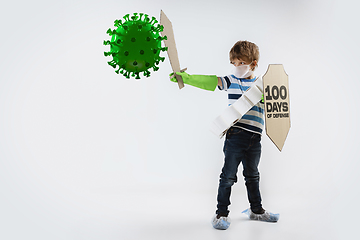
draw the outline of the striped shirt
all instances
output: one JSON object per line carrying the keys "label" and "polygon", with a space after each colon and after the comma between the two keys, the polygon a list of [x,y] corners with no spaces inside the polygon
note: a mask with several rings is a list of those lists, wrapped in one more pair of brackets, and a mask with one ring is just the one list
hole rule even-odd
{"label": "striped shirt", "polygon": [[[242,117],[233,127],[241,128],[251,132],[257,133],[261,135],[263,130],[264,124],[264,104],[263,99],[255,105],[244,115]],[[238,78],[233,75],[228,75],[230,76],[220,77],[223,87],[218,86],[219,89],[227,91],[228,93],[229,106],[235,102],[241,97],[243,93],[249,89],[256,78],[250,79]]]}

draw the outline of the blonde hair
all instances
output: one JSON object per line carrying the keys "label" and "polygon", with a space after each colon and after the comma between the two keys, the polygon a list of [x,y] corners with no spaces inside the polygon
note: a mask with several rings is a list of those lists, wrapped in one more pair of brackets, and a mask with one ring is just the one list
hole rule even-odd
{"label": "blonde hair", "polygon": [[[259,60],[259,50],[258,46],[254,43],[247,41],[237,41],[231,49],[229,53],[230,57],[230,61],[234,60],[235,59],[241,59],[247,61],[251,63],[255,60],[258,62]],[[257,67],[257,63],[256,62],[256,66],[253,68]]]}

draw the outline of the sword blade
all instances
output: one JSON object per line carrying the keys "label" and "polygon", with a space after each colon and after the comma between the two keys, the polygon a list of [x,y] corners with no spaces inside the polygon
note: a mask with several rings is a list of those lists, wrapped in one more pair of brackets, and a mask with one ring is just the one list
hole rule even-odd
{"label": "sword blade", "polygon": [[[177,49],[176,47],[174,35],[171,21],[170,21],[162,10],[161,9],[160,20],[160,24],[164,26],[164,30],[161,33],[162,36],[167,36],[167,40],[164,40],[165,45],[168,49],[167,52],[173,72],[180,72],[180,64],[179,62]],[[181,76],[175,75],[180,89],[184,87],[184,84],[182,79]]]}

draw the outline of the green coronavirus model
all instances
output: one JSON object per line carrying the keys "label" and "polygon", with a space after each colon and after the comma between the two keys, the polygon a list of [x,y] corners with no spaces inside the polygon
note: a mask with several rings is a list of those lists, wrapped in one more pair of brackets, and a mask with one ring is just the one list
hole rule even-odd
{"label": "green coronavirus model", "polygon": [[107,33],[111,36],[111,40],[105,40],[103,45],[110,45],[110,52],[104,52],[104,56],[112,56],[113,60],[107,63],[114,68],[118,69],[114,71],[118,74],[121,73],[127,78],[134,77],[140,79],[139,75],[142,71],[144,76],[149,77],[150,73],[149,69],[152,68],[155,72],[159,69],[158,65],[160,61],[164,61],[165,57],[160,57],[160,51],[166,51],[167,48],[161,48],[161,41],[167,39],[166,36],[162,37],[158,34],[163,31],[163,26],[159,24],[155,17],[149,18],[148,14],[138,13],[140,14],[135,13],[130,17],[129,13],[123,17],[125,21],[119,20],[114,20],[114,26],[118,28],[113,30],[108,29]]}

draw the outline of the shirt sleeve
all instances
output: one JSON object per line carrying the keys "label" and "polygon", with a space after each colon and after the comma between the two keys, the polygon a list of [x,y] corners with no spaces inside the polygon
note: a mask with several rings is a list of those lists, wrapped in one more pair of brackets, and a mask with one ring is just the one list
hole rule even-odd
{"label": "shirt sleeve", "polygon": [[218,86],[218,89],[223,91],[227,91],[229,88],[231,84],[230,80],[228,76],[224,76],[226,77],[220,77],[220,78],[222,82],[222,87],[220,86]]}

